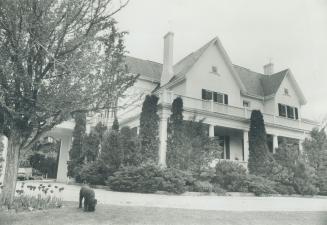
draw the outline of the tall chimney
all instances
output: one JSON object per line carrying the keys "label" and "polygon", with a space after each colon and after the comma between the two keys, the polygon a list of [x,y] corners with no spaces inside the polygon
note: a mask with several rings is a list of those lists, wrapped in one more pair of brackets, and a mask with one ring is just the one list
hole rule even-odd
{"label": "tall chimney", "polygon": [[174,33],[170,32],[168,32],[164,37],[164,47],[163,64],[163,68],[161,78],[161,82],[160,86],[162,86],[169,82],[169,81],[173,76],[173,39]]}
{"label": "tall chimney", "polygon": [[263,66],[265,76],[266,75],[272,75],[274,72],[274,64],[270,62],[270,63],[267,64]]}

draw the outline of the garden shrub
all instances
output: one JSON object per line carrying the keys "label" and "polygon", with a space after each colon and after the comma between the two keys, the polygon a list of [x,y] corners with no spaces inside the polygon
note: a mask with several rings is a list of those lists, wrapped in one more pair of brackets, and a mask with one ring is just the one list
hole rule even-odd
{"label": "garden shrub", "polygon": [[314,169],[302,161],[298,161],[295,167],[294,168],[294,188],[297,192],[298,193],[302,195],[312,195],[317,194],[319,190],[318,189],[315,185],[316,181],[317,183],[317,178],[315,174]]}
{"label": "garden shrub", "polygon": [[276,194],[275,187],[275,182],[269,180],[260,176],[252,175],[248,175],[247,180],[246,182],[248,187],[248,191],[253,193],[257,196],[260,196],[266,194]]}
{"label": "garden shrub", "polygon": [[162,182],[160,188],[160,190],[174,193],[179,194],[186,192],[188,190],[188,186],[192,185],[194,181],[192,174],[188,172],[179,170],[172,168],[167,168],[162,171]]}
{"label": "garden shrub", "polygon": [[192,186],[191,190],[197,192],[213,192],[214,188],[214,185],[207,181],[195,181],[193,185]]}
{"label": "garden shrub", "polygon": [[112,169],[103,162],[100,160],[92,162],[83,165],[78,173],[78,178],[80,182],[85,182],[92,185],[105,185],[105,179],[110,175],[113,173],[113,169]]}
{"label": "garden shrub", "polygon": [[280,194],[285,195],[291,195],[296,193],[292,185],[279,183],[276,183],[275,187],[275,191]]}
{"label": "garden shrub", "polygon": [[125,167],[121,169],[114,173],[114,175],[109,177],[106,183],[111,189],[115,191],[132,192],[149,193],[153,193],[157,191],[162,182],[161,171],[159,167],[155,165],[149,164],[145,164],[138,167],[134,166]]}
{"label": "garden shrub", "polygon": [[217,194],[218,195],[225,195],[226,194],[226,190],[222,188],[221,187],[219,184],[214,184],[213,187],[213,192]]}
{"label": "garden shrub", "polygon": [[214,179],[213,177],[213,182],[219,184],[220,184],[220,186],[228,191],[245,192],[247,191],[246,180],[247,176],[246,173],[246,169],[242,166],[234,162],[230,161],[219,161],[216,165],[215,170],[216,168],[216,173]]}

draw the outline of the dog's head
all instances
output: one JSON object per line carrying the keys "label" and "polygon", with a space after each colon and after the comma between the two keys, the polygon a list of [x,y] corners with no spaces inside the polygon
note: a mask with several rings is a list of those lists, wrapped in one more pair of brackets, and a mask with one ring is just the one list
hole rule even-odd
{"label": "dog's head", "polygon": [[97,203],[97,199],[92,199],[89,203],[89,211],[91,211],[91,212],[95,211],[95,207]]}

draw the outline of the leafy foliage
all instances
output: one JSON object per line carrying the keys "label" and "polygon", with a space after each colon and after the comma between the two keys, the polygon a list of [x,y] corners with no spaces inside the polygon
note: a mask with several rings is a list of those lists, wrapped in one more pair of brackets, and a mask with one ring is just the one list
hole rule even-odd
{"label": "leafy foliage", "polygon": [[316,174],[314,173],[314,169],[308,164],[306,162],[303,157],[299,151],[297,143],[293,141],[284,139],[280,145],[276,150],[276,154],[274,156],[275,160],[275,164],[272,171],[273,171],[270,175],[270,179],[277,182],[277,186],[276,190],[281,190],[282,193],[287,192],[288,195],[294,191],[299,194],[309,194],[311,195],[317,193],[318,189],[315,187],[317,180]]}
{"label": "leafy foliage", "polygon": [[145,164],[147,165],[142,165],[138,167],[133,166],[129,167],[125,167],[118,171],[114,173],[114,175],[109,177],[107,183],[112,190],[118,191],[129,192],[152,193],[157,191],[162,181],[161,172],[159,167],[149,164]]}
{"label": "leafy foliage", "polygon": [[275,189],[275,182],[269,180],[260,176],[252,175],[248,175],[247,178],[246,183],[248,190],[248,191],[253,193],[257,196],[260,196],[266,194],[275,194],[277,193]]}
{"label": "leafy foliage", "polygon": [[8,161],[4,184],[5,201],[9,203],[13,201],[15,181],[17,172],[18,156],[21,150],[30,148],[37,139],[58,124],[70,118],[71,114],[79,112],[95,111],[112,108],[117,99],[135,80],[135,76],[129,74],[125,65],[122,60],[125,52],[123,38],[126,33],[117,31],[112,16],[128,3],[115,4],[112,0],[94,1],[83,0],[79,1],[34,1],[2,0],[0,6],[0,109],[0,116],[3,121],[5,133],[13,147],[8,150],[9,154],[14,156]]}
{"label": "leafy foliage", "polygon": [[247,177],[246,170],[243,166],[231,161],[227,161],[223,160],[225,161],[219,161],[216,165],[216,174],[213,180],[214,183],[218,183],[221,187],[229,191],[232,191],[243,192],[247,191],[246,181]]}
{"label": "leafy foliage", "polygon": [[249,139],[249,153],[248,168],[250,173],[255,175],[259,175],[266,176],[270,173],[270,165],[272,160],[273,160],[269,153],[269,150],[267,144],[267,136],[264,123],[263,116],[259,110],[253,110],[251,114],[250,124]]}
{"label": "leafy foliage", "polygon": [[140,148],[140,143],[138,137],[133,136],[131,129],[128,127],[122,127],[120,133],[120,146],[121,150],[123,153],[124,157],[122,162],[124,166],[134,166],[139,165],[141,161]]}
{"label": "leafy foliage", "polygon": [[101,147],[101,150],[100,159],[106,163],[112,168],[117,170],[121,165],[123,161],[124,157],[120,144],[120,136],[119,131],[111,130],[105,137]]}
{"label": "leafy foliage", "polygon": [[214,190],[214,185],[212,184],[208,181],[195,181],[191,188],[192,191],[199,192],[213,192]]}
{"label": "leafy foliage", "polygon": [[[200,173],[203,169],[207,168],[213,159],[217,159],[221,157],[222,148],[216,138],[212,138],[208,136],[208,125],[204,124],[203,121],[196,121],[195,116],[192,120],[186,121],[170,122],[169,129],[168,139],[167,144],[167,150],[168,166],[176,168],[182,170],[189,170],[195,173]],[[181,118],[181,116],[175,116],[173,112],[171,121],[175,121]],[[179,111],[181,110],[174,109],[174,111]]]}
{"label": "leafy foliage", "polygon": [[158,109],[158,98],[154,95],[147,95],[143,103],[142,110],[140,117],[140,133],[139,135],[141,143],[142,161],[149,161],[156,162],[158,158],[158,146],[159,140],[158,135],[159,117],[157,113]]}
{"label": "leafy foliage", "polygon": [[310,138],[306,138],[303,143],[303,145],[304,155],[306,159],[310,166],[314,168],[315,174],[318,178],[318,182],[317,185],[319,189],[319,193],[325,195],[327,195],[327,136],[324,130],[325,129],[319,130],[316,128],[317,129],[313,129],[310,133]]}
{"label": "leafy foliage", "polygon": [[157,191],[164,191],[171,192],[179,194],[185,192],[190,184],[194,181],[190,173],[174,169],[166,168],[168,169],[162,169],[156,165],[150,164],[143,164],[137,167],[133,166],[128,167],[124,167],[114,173],[114,175],[109,177],[107,183],[112,190],[119,191],[133,192],[148,193],[153,193]]}
{"label": "leafy foliage", "polygon": [[194,181],[192,174],[189,172],[176,169],[172,168],[167,168],[162,171],[162,182],[160,186],[160,190],[174,193],[179,194],[183,193],[188,190],[188,186],[192,185]]}
{"label": "leafy foliage", "polygon": [[50,178],[56,178],[57,172],[57,159],[52,157],[47,157],[46,155],[39,153],[35,153],[32,155],[30,155],[29,160],[29,162],[33,169],[35,169],[42,173],[43,176],[46,176]]}
{"label": "leafy foliage", "polygon": [[78,175],[79,181],[84,183],[85,182],[89,184],[96,185],[105,185],[105,181],[109,175],[110,176],[114,172],[111,168],[102,161],[100,160],[95,160],[97,161],[90,162],[83,165],[80,170]]}

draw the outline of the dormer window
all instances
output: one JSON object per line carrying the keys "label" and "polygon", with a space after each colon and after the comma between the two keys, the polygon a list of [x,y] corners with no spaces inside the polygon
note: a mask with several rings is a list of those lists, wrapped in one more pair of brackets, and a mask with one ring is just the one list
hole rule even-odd
{"label": "dormer window", "polygon": [[212,66],[211,72],[217,74],[218,74],[218,71],[216,66]]}

